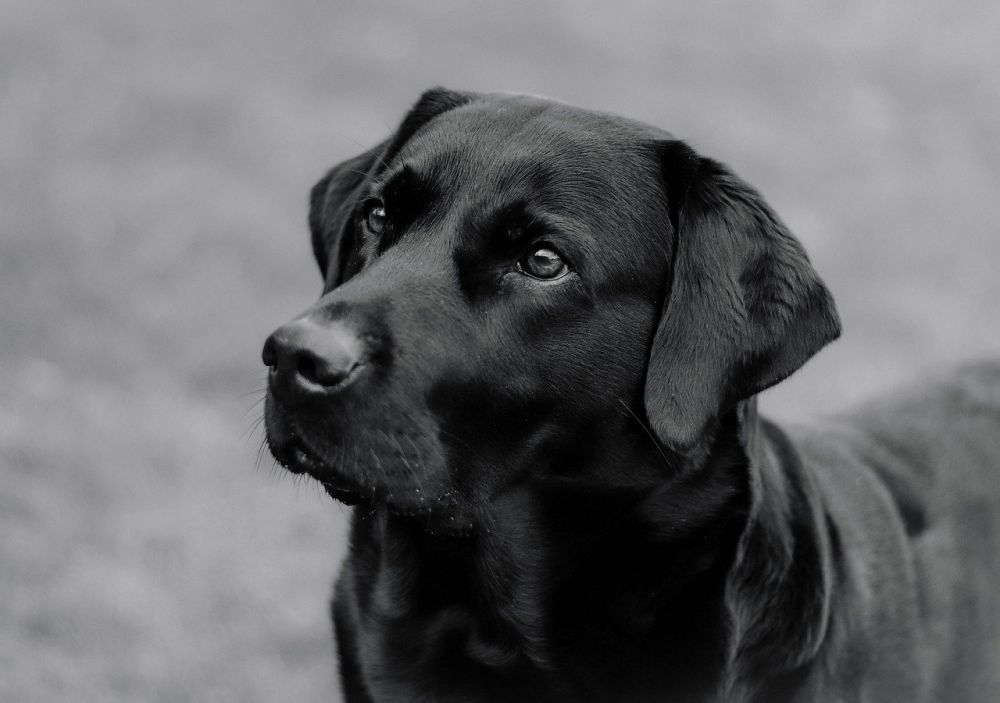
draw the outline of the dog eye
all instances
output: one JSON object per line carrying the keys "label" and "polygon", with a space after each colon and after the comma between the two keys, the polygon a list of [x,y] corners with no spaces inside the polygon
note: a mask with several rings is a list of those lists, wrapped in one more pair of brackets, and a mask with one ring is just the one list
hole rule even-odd
{"label": "dog eye", "polygon": [[374,199],[366,204],[364,218],[365,225],[368,230],[374,234],[379,235],[384,232],[386,225],[386,213],[384,203],[380,200]]}
{"label": "dog eye", "polygon": [[556,251],[546,246],[542,246],[533,250],[517,262],[517,271],[534,278],[544,280],[554,280],[560,278],[569,272],[569,267]]}

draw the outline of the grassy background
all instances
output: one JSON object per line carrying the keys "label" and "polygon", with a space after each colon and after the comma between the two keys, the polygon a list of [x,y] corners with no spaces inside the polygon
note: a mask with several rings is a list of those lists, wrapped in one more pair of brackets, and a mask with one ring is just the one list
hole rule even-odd
{"label": "grassy background", "polygon": [[433,84],[539,93],[656,122],[728,162],[763,191],[805,243],[839,300],[846,336],[764,402],[784,417],[836,407],[951,360],[1000,351],[1000,237],[1000,4],[986,3],[832,1],[822,8],[786,0],[744,3],[457,2],[245,1],[0,1],[0,618],[0,699],[7,701],[336,701],[326,595],[344,546],[344,511],[310,485],[255,466],[261,344],[270,329],[306,305],[319,291],[304,224],[307,189],[326,167],[384,136],[421,89]]}

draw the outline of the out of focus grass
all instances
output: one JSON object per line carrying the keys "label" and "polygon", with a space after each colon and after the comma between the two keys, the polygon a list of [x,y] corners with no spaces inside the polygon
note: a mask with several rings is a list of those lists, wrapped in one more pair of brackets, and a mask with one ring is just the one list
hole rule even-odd
{"label": "out of focus grass", "polygon": [[257,353],[265,334],[319,292],[304,227],[305,193],[325,167],[384,136],[410,101],[430,84],[535,92],[656,122],[726,161],[760,187],[804,241],[840,300],[846,337],[766,401],[781,416],[835,407],[952,359],[1000,351],[1000,196],[1000,4],[837,2],[824,9],[778,0],[755,4],[751,15],[738,3],[480,3],[148,2],[8,2],[0,4],[0,613],[0,699],[7,701],[336,700],[333,651],[325,610],[329,585],[344,547],[344,512],[313,488],[254,465],[261,435],[252,431],[262,382]]}

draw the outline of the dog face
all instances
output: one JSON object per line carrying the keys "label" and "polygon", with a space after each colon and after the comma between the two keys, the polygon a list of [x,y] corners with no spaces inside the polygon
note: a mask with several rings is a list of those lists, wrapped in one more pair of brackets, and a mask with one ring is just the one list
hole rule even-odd
{"label": "dog face", "polygon": [[655,450],[671,466],[699,453],[722,415],[740,400],[787,376],[839,330],[830,297],[797,244],[749,186],[664,132],[627,120],[524,96],[464,94],[438,90],[425,93],[390,140],[332,169],[313,189],[310,216],[314,250],[325,279],[324,293],[315,304],[266,340],[263,357],[270,370],[265,420],[270,451],[289,470],[313,474],[338,500],[384,504],[392,513],[417,517],[431,530],[468,531],[504,507],[507,495],[530,495],[539,485],[598,493],[641,489],[654,484],[664,468],[637,459]]}

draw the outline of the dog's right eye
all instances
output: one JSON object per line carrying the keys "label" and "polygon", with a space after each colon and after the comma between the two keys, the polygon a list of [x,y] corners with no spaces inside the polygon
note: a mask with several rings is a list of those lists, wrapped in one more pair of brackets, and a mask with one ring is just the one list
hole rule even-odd
{"label": "dog's right eye", "polygon": [[386,214],[384,202],[376,198],[365,203],[363,220],[367,229],[372,233],[376,235],[380,235],[384,232],[386,224]]}
{"label": "dog's right eye", "polygon": [[569,267],[557,251],[548,246],[539,246],[518,261],[516,265],[519,272],[536,279],[550,281],[559,279],[569,273]]}

